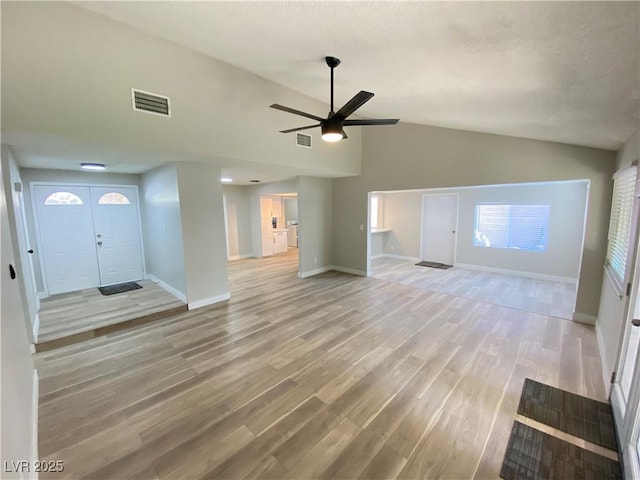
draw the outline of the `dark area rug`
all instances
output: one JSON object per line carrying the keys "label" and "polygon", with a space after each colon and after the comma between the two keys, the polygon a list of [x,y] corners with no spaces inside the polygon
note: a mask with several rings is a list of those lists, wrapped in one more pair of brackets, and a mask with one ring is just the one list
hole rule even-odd
{"label": "dark area rug", "polygon": [[102,287],[98,287],[101,294],[107,296],[115,294],[122,293],[129,291],[144,288],[136,282],[128,282],[124,283]]}
{"label": "dark area rug", "polygon": [[524,479],[591,479],[595,480],[618,479],[622,480],[622,472],[618,462],[576,446],[516,421],[513,426],[499,477],[507,480]]}
{"label": "dark area rug", "polygon": [[446,270],[447,269],[452,268],[452,265],[443,264],[443,263],[424,261],[422,261],[414,265],[419,266],[421,266],[434,268]]}
{"label": "dark area rug", "polygon": [[547,385],[526,378],[517,412],[522,415],[595,444],[617,451],[617,447],[612,410],[609,404],[591,399]]}

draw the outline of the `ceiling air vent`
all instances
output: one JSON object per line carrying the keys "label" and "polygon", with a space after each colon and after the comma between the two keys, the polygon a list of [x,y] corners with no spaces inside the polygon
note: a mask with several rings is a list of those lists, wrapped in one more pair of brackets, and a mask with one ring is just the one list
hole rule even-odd
{"label": "ceiling air vent", "polygon": [[171,117],[169,98],[164,96],[136,89],[132,89],[132,95],[133,109],[139,111],[167,117]]}
{"label": "ceiling air vent", "polygon": [[303,133],[298,132],[296,135],[296,145],[302,147],[308,148],[312,148],[311,139],[311,135]]}

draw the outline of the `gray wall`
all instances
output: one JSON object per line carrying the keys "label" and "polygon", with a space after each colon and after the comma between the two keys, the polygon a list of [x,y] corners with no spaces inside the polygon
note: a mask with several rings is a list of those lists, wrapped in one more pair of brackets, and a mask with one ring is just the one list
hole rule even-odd
{"label": "gray wall", "polygon": [[19,171],[25,186],[24,193],[29,238],[33,244],[35,252],[33,255],[33,260],[37,287],[39,292],[44,292],[42,268],[39,253],[39,239],[36,233],[32,199],[31,182],[44,182],[64,184],[107,185],[131,185],[140,186],[141,179],[140,175],[122,174],[103,172],[98,173],[92,172],[64,170],[34,169],[24,168]]}
{"label": "gray wall", "polygon": [[[18,281],[10,280],[8,265],[14,264],[17,256],[9,231],[10,227],[5,194],[4,180],[5,170],[0,168],[3,177],[0,181],[0,229],[2,233],[2,239],[0,243],[1,255],[0,302],[1,308],[0,317],[2,334],[0,338],[0,365],[1,371],[0,402],[1,408],[0,461],[5,462],[32,461],[37,459],[37,391],[34,391],[34,369],[27,332],[27,321],[21,300]],[[22,478],[17,473],[3,473],[2,478]]]}
{"label": "gray wall", "polygon": [[147,273],[152,275],[176,290],[186,298],[186,285],[180,209],[180,200],[178,190],[177,174],[175,165],[166,165],[147,172],[142,176],[141,200],[142,212],[143,234],[145,241],[145,256]]}
{"label": "gray wall", "polygon": [[176,164],[183,243],[184,247],[184,261],[188,303],[190,309],[210,304],[229,298],[229,290],[227,276],[227,262],[222,190],[220,168],[209,165],[183,162]]}
{"label": "gray wall", "polygon": [[284,198],[285,220],[285,226],[287,225],[286,222],[291,221],[298,221],[298,205],[297,198]]}
{"label": "gray wall", "polygon": [[544,181],[585,179],[591,180],[585,241],[576,311],[593,316],[597,314],[600,288],[602,279],[612,187],[611,176],[615,168],[615,152],[555,143],[411,124],[400,124],[394,127],[369,127],[363,130],[363,150],[362,173],[359,177],[334,179],[333,245],[334,265],[360,271],[367,271],[367,231],[359,228],[361,224],[367,225],[367,192],[378,191],[503,184]]}
{"label": "gray wall", "polygon": [[299,275],[304,277],[315,271],[332,266],[332,183],[330,179],[301,176],[298,179],[299,240]]}
{"label": "gray wall", "polygon": [[[292,174],[339,176],[359,174],[362,142],[359,128],[349,129],[349,141],[331,145],[321,141],[319,128],[309,132],[314,136],[312,149],[297,148],[294,135],[282,135],[279,130],[299,125],[300,117],[267,108],[274,102],[317,114],[328,112],[328,105],[270,81],[167,40],[143,32],[120,22],[65,2],[7,2],[2,5],[1,45],[2,51],[2,125],[3,141],[11,145],[21,142],[31,132],[69,141],[100,145],[113,151],[115,147],[172,154],[176,161],[202,161],[216,163],[232,159],[258,170],[272,164],[293,168]],[[168,96],[171,100],[172,118],[167,118],[131,111],[131,87]]]}
{"label": "gray wall", "polygon": [[229,247],[229,256],[231,260],[251,255],[252,251],[252,247],[251,240],[252,236],[251,229],[251,216],[249,206],[248,186],[239,186],[223,185],[223,193],[226,197],[227,215],[227,223]]}
{"label": "gray wall", "polygon": [[[585,181],[471,188],[390,193],[384,193],[384,226],[393,230],[385,235],[384,253],[413,257],[420,257],[420,240],[422,195],[432,193],[453,193],[459,195],[459,214],[457,234],[456,263],[518,271],[571,279],[577,279],[580,264],[584,219],[588,189]],[[550,210],[547,251],[543,252],[529,252],[510,249],[477,247],[473,245],[476,204],[490,202],[513,204],[550,204]]]}

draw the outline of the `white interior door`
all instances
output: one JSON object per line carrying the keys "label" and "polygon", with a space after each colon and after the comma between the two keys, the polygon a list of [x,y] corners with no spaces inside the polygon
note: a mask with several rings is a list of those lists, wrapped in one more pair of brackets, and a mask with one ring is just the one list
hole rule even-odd
{"label": "white interior door", "polygon": [[132,187],[91,187],[91,193],[93,217],[93,230],[95,234],[95,238],[101,285],[110,285],[130,281],[140,280],[143,276],[142,251],[140,233],[137,190]]}
{"label": "white interior door", "polygon": [[272,199],[268,197],[260,197],[260,216],[262,257],[274,255],[274,241],[272,221]]}
{"label": "white interior door", "polygon": [[44,267],[45,279],[49,295],[94,287],[98,285],[100,281],[93,228],[90,191],[89,187],[68,186],[48,186],[36,185],[34,193],[40,238],[40,252]]}
{"label": "white interior door", "polygon": [[421,260],[453,265],[455,261],[456,238],[458,209],[458,194],[428,194],[423,196],[422,213],[422,223]]}

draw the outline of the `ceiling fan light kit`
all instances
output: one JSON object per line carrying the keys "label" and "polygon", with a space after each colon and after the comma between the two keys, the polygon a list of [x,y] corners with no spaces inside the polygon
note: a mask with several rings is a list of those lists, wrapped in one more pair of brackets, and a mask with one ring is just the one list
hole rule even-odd
{"label": "ceiling fan light kit", "polygon": [[371,92],[361,91],[345,104],[338,112],[334,112],[334,69],[341,63],[338,58],[329,56],[324,58],[331,71],[331,93],[330,104],[331,110],[326,118],[324,118],[288,107],[277,104],[273,104],[269,107],[279,110],[312,119],[318,122],[317,124],[294,128],[280,131],[283,133],[289,133],[312,128],[321,127],[322,139],[328,142],[336,142],[348,138],[344,130],[344,126],[390,125],[398,123],[399,119],[376,119],[348,120],[346,119],[365,103],[375,95]]}

